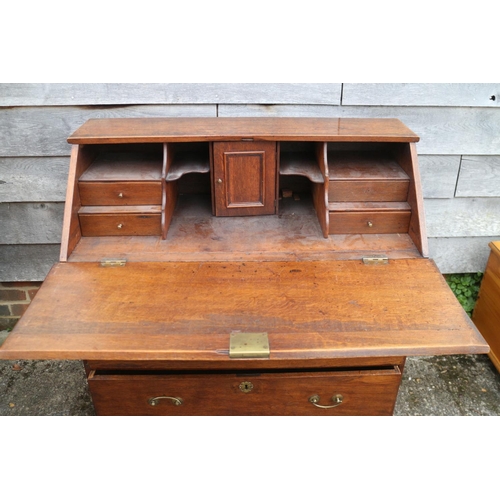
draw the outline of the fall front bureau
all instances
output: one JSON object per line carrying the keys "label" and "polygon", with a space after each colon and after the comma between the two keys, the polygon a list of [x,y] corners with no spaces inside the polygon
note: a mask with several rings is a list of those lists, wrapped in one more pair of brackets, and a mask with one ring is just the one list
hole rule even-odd
{"label": "fall front bureau", "polygon": [[54,266],[34,300],[0,350],[0,357],[10,359],[84,359],[90,390],[98,415],[389,415],[393,412],[406,356],[489,352],[486,344],[449,289],[434,263],[428,258],[422,200],[415,144],[419,138],[398,120],[276,118],[183,118],[89,120],[69,138],[72,151],[60,262]]}

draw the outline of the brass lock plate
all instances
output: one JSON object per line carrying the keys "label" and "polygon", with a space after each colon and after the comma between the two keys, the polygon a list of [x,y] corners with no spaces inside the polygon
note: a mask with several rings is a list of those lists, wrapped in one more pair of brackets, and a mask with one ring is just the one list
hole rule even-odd
{"label": "brass lock plate", "polygon": [[229,358],[269,358],[270,354],[270,349],[269,345],[268,334],[264,332],[232,332],[230,335]]}

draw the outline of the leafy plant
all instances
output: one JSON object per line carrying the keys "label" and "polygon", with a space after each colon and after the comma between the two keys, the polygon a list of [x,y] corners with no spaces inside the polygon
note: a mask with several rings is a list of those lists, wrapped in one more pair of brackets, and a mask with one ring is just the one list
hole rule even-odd
{"label": "leafy plant", "polygon": [[444,276],[448,284],[467,314],[471,317],[477,298],[483,274],[484,273],[479,272],[477,273],[472,273],[450,274]]}

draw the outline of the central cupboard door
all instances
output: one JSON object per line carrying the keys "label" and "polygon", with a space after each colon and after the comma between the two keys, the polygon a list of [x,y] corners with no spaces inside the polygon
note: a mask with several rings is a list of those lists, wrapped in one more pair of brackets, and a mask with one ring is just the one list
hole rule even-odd
{"label": "central cupboard door", "polygon": [[215,216],[223,216],[267,215],[276,213],[275,201],[276,197],[276,142],[254,141],[250,142],[215,142],[213,146],[214,158],[214,178]]}

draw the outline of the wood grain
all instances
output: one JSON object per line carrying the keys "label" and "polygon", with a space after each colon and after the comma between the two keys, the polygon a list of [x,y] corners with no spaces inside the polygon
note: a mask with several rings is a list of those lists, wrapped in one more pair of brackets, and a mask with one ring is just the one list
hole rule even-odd
{"label": "wood grain", "polygon": [[377,234],[400,233],[407,233],[411,214],[409,210],[405,211],[401,210],[397,211],[386,210],[382,211],[367,210],[347,212],[343,210],[341,211],[330,211],[329,216],[329,230],[330,234]]}
{"label": "wood grain", "polygon": [[[277,415],[333,416],[338,415],[392,415],[401,377],[401,373],[398,367],[375,370],[362,370],[277,373],[218,374],[148,375],[120,375],[92,372],[88,381],[97,415]],[[308,399],[314,394],[318,394],[321,405],[333,405],[332,397],[340,393],[343,399],[339,406],[329,409],[315,407]],[[158,405],[152,406],[147,402],[152,398],[163,395],[180,397],[183,403],[177,407],[168,400],[158,400]],[[252,383],[252,390],[248,393],[243,393],[238,386],[245,381]],[[199,390],[203,386],[210,390]]]}
{"label": "wood grain", "polygon": [[423,155],[419,154],[418,158],[420,169],[422,189],[424,198],[454,198],[461,161],[461,156],[457,155]]}
{"label": "wood grain", "polygon": [[340,104],[341,83],[148,83],[11,83],[1,83],[0,88],[0,106],[58,106],[65,105],[74,106],[89,105],[172,104],[206,104],[233,103],[244,104],[251,103],[274,104],[278,103],[336,105]]}
{"label": "wood grain", "polygon": [[496,368],[500,371],[500,264],[500,241],[490,243],[491,250],[484,276],[482,280],[478,297],[473,313],[473,321],[491,348],[489,355]]}
{"label": "wood grain", "polygon": [[15,202],[63,202],[65,198],[68,171],[69,157],[49,157],[45,158],[27,157],[18,157],[0,158],[0,203]]}
{"label": "wood grain", "polygon": [[246,106],[232,105],[220,105],[218,116],[235,117],[239,116],[258,117],[309,117],[313,116],[335,118],[398,118],[420,137],[418,148],[419,154],[436,155],[500,155],[500,137],[497,132],[500,127],[500,114],[497,109],[485,108],[449,107],[360,106],[339,106],[335,107],[323,106],[268,106],[250,105]]}
{"label": "wood grain", "polygon": [[154,182],[143,182],[139,181],[135,182],[79,182],[78,186],[82,205],[134,205],[161,204],[162,196],[162,187],[161,180]]}
{"label": "wood grain", "polygon": [[484,272],[489,253],[488,244],[492,239],[500,239],[500,234],[495,237],[488,236],[482,237],[445,237],[429,238],[429,250],[430,256],[436,263],[441,273],[445,274],[475,272]]}
{"label": "wood grain", "polygon": [[456,190],[456,197],[493,197],[500,198],[500,156],[463,156],[462,159]]}
{"label": "wood grain", "polygon": [[3,139],[0,143],[0,156],[61,156],[70,154],[70,147],[67,142],[68,136],[89,119],[96,118],[152,117],[201,116],[216,117],[216,105],[178,105],[174,106],[162,105],[118,106],[101,107],[97,106],[81,107],[51,107],[22,107],[4,108],[0,110],[0,135]]}
{"label": "wood grain", "polygon": [[0,203],[0,244],[11,244],[15,245],[24,244],[59,244],[61,241],[61,230],[63,219],[64,203]]}
{"label": "wood grain", "polygon": [[60,261],[65,262],[80,240],[81,236],[81,230],[78,212],[81,207],[81,203],[78,186],[78,180],[95,158],[98,152],[94,147],[74,145],[71,150],[71,155],[66,198],[62,231]]}
{"label": "wood grain", "polygon": [[[343,105],[410,106],[431,106],[498,107],[500,94],[500,84],[496,83],[382,83],[343,83],[342,101]],[[492,95],[496,99],[491,99]]]}
{"label": "wood grain", "polygon": [[339,119],[317,118],[248,118],[236,117],[230,118],[168,119],[170,118],[116,119],[90,120],[85,123],[68,138],[68,142],[74,144],[106,144],[152,142],[224,141],[229,138],[233,141],[247,140],[290,141],[377,142],[381,141],[394,142],[417,142],[419,137],[397,119],[383,119],[359,120],[347,118]]}
{"label": "wood grain", "polygon": [[0,279],[5,282],[26,281],[43,281],[53,265],[58,262],[60,248],[60,244],[38,244],[16,245],[8,244],[10,245],[0,245]]}
{"label": "wood grain", "polygon": [[[105,268],[93,263],[59,263],[52,270],[29,308],[0,349],[1,359],[33,359],[170,360],[213,361],[229,367],[228,346],[230,331],[264,331],[269,333],[272,359],[325,359],[388,356],[485,353],[488,348],[433,263],[427,259],[394,260],[387,266],[367,266],[358,261],[300,262],[127,263],[125,267]],[[71,315],[58,314],[60,310],[72,311]]]}
{"label": "wood grain", "polygon": [[452,199],[425,199],[425,208],[427,224],[427,229],[429,237],[469,237],[488,236],[493,237],[500,234],[500,198],[456,198]]}

